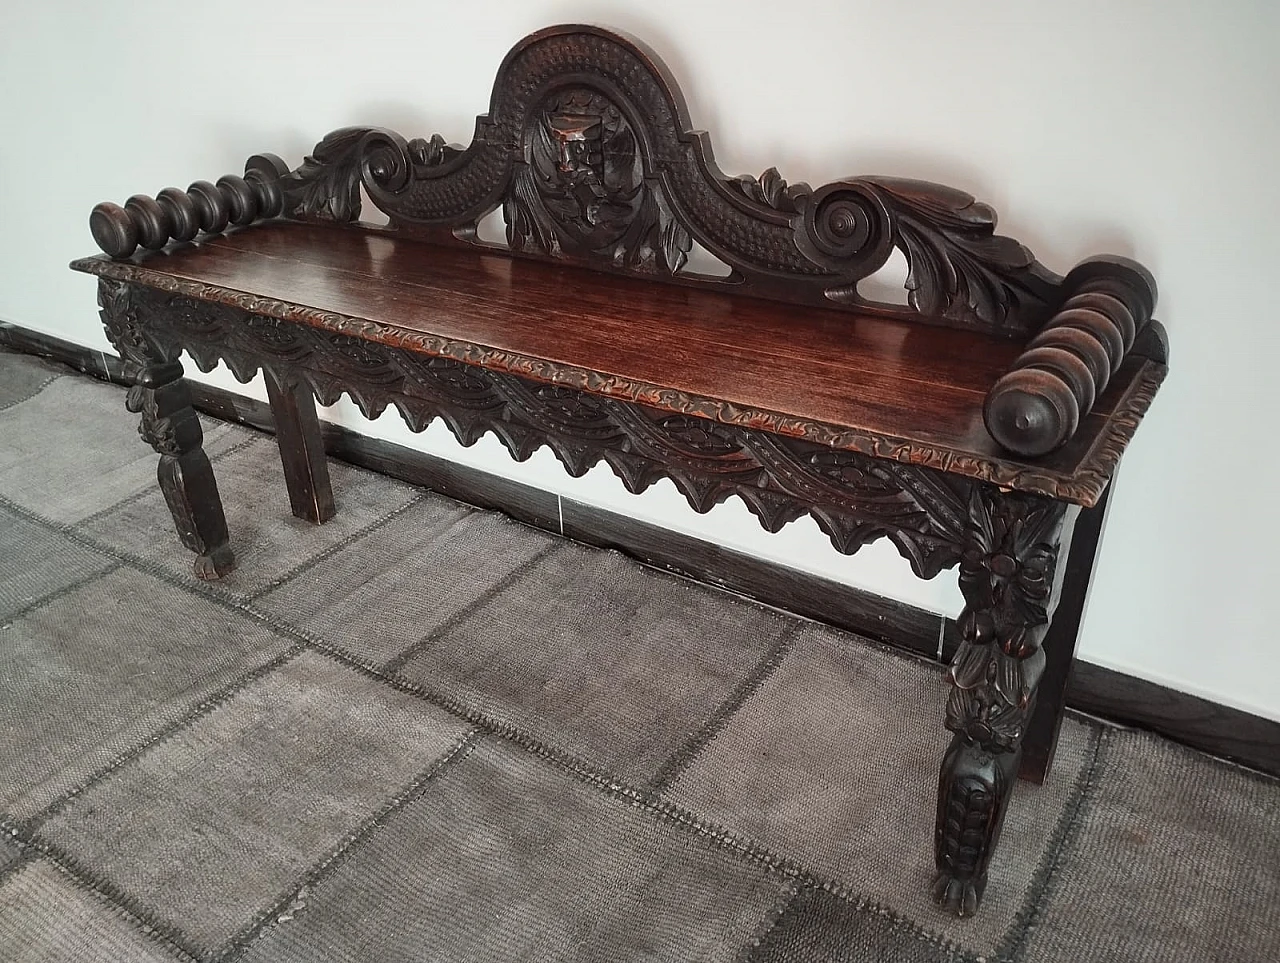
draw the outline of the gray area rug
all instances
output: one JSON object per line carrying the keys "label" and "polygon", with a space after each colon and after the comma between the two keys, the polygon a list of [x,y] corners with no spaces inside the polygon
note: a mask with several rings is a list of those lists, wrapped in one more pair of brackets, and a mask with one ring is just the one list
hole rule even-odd
{"label": "gray area rug", "polygon": [[945,742],[941,670],[850,636],[337,462],[332,467],[340,514],[319,528],[291,518],[271,437],[206,421],[206,447],[216,467],[240,568],[221,584],[198,583],[155,485],[155,456],[138,439],[121,390],[18,355],[0,353],[0,960],[11,961],[810,961],[1272,961],[1280,959],[1280,784],[1145,734],[1067,720],[1055,770],[1044,787],[1019,784],[980,915],[958,922],[928,902],[935,777]]}

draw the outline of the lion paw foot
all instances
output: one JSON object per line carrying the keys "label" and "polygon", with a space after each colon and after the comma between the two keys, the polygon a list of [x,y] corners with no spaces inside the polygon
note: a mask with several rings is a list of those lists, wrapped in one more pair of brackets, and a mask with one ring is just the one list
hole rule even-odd
{"label": "lion paw foot", "polygon": [[985,878],[980,879],[956,877],[944,870],[938,872],[933,885],[933,900],[944,909],[960,917],[971,916],[976,912],[985,889]]}
{"label": "lion paw foot", "polygon": [[236,565],[233,552],[229,546],[225,544],[209,552],[198,556],[194,562],[194,572],[197,577],[206,581],[215,581],[231,573],[235,569]]}

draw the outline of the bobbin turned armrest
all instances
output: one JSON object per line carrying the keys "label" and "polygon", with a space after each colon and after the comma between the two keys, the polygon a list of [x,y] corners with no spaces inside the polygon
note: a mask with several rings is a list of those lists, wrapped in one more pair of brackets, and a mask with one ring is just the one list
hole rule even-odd
{"label": "bobbin turned armrest", "polygon": [[1153,276],[1142,265],[1126,258],[1110,256],[1087,259],[1070,272],[1061,285],[1067,297],[1008,372],[989,391],[984,408],[984,420],[993,438],[1010,451],[1035,458],[1061,447],[1070,439],[1150,324],[1155,326],[1139,352],[1158,362],[1167,364],[1167,352],[1162,329],[1151,319],[1158,294]]}
{"label": "bobbin turned armrest", "polygon": [[172,241],[187,242],[202,234],[219,234],[231,226],[243,227],[259,220],[277,217],[284,213],[285,201],[281,179],[290,171],[284,160],[273,154],[265,153],[250,157],[246,163],[244,176],[225,175],[214,184],[204,180],[194,182],[186,191],[168,187],[153,197],[143,194],[133,195],[121,206],[109,201],[97,204],[90,213],[90,231],[99,248],[113,258],[128,258],[140,246],[148,250],[160,250]]}

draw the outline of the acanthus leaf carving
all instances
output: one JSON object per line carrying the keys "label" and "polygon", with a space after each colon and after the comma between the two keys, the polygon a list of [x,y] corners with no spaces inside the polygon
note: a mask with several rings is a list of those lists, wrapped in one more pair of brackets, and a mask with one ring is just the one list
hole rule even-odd
{"label": "acanthus leaf carving", "polygon": [[750,175],[740,175],[727,182],[745,196],[776,211],[791,214],[798,213],[797,198],[809,195],[811,191],[807,185],[799,184],[790,188],[775,166],[770,167],[757,178]]}
{"label": "acanthus leaf carving", "polygon": [[[916,180],[871,176],[834,181],[815,190],[803,183],[789,185],[774,167],[754,177],[726,177],[715,166],[708,137],[690,129],[667,73],[628,40],[598,28],[576,26],[540,31],[514,47],[494,82],[490,113],[478,119],[475,137],[466,149],[451,147],[438,135],[406,141],[390,129],[351,126],[331,132],[292,172],[274,155],[251,156],[243,178],[230,176],[155,200],[134,198],[125,208],[99,204],[91,221],[97,241],[112,257],[129,257],[139,244],[153,248],[209,230],[276,216],[349,222],[359,217],[361,184],[397,230],[424,234],[436,243],[479,243],[479,223],[499,206],[505,219],[508,247],[526,256],[565,259],[601,269],[664,278],[682,274],[695,241],[730,268],[731,283],[742,293],[837,309],[882,311],[913,320],[1015,336],[1036,333],[1064,297],[1064,280],[1040,264],[1021,243],[995,233],[995,212],[963,191]],[[882,267],[895,246],[909,261],[908,308],[868,301],[858,294],[857,283]],[[683,283],[724,285],[724,281],[685,275]]]}
{"label": "acanthus leaf carving", "polygon": [[950,682],[961,693],[952,700],[947,726],[979,745],[993,744],[1007,752],[1020,737],[1045,660],[1040,645],[1052,614],[1054,580],[1060,535],[1067,506],[1052,500],[975,486],[970,496],[965,545],[960,564],[960,587],[966,603],[957,623],[962,641],[949,670]]}
{"label": "acanthus leaf carving", "polygon": [[357,219],[361,211],[360,184],[360,145],[373,128],[361,127],[348,127],[333,131],[321,140],[298,168],[281,178],[285,200],[284,211],[294,216],[304,216],[344,223]]}
{"label": "acanthus leaf carving", "polygon": [[950,319],[974,316],[999,331],[1017,328],[1016,322],[1026,311],[1040,318],[1060,279],[1043,268],[1025,246],[1010,237],[995,234],[996,216],[992,209],[965,192],[929,182],[896,178],[864,178],[862,182],[881,195],[890,213],[895,240],[906,257],[909,269],[907,284],[909,305],[923,314]]}
{"label": "acanthus leaf carving", "polygon": [[279,186],[283,194],[283,213],[287,216],[345,223],[358,219],[362,207],[360,189],[362,184],[380,191],[380,197],[401,190],[414,175],[441,166],[463,152],[446,144],[438,133],[429,139],[417,138],[407,142],[395,132],[375,127],[348,127],[333,131],[321,140],[298,168],[280,177]]}

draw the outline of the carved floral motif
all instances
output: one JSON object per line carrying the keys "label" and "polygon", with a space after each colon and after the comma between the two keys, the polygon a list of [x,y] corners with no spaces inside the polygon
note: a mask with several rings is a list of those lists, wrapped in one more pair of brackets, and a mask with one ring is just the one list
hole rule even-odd
{"label": "carved floral motif", "polygon": [[1060,502],[1013,493],[993,494],[976,485],[970,496],[966,542],[960,565],[960,587],[967,603],[957,623],[962,639],[948,674],[954,689],[948,705],[947,727],[984,747],[1008,751],[1018,746],[1044,660],[1040,646],[1048,626],[1059,536],[1067,507]]}

